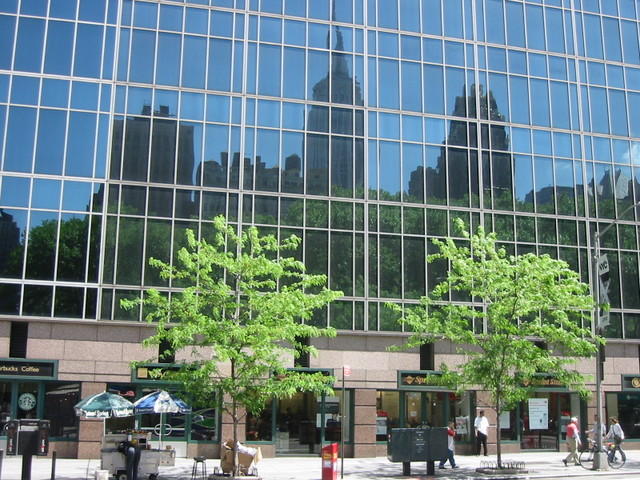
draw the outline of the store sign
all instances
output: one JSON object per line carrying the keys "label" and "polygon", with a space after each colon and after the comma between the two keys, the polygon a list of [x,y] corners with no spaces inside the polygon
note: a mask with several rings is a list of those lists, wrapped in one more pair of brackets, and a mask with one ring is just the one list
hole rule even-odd
{"label": "store sign", "polygon": [[442,373],[435,371],[399,371],[398,386],[399,389],[425,389],[434,390],[438,389],[441,390],[448,388],[442,384]]}
{"label": "store sign", "polygon": [[622,391],[640,391],[640,375],[622,375]]}
{"label": "store sign", "polygon": [[57,375],[57,361],[35,361],[8,359],[0,359],[0,377],[25,377],[43,379],[56,379]]}
{"label": "store sign", "polygon": [[529,387],[537,389],[566,389],[566,385],[553,375],[545,375],[541,374],[529,379],[526,379],[521,382],[524,387]]}

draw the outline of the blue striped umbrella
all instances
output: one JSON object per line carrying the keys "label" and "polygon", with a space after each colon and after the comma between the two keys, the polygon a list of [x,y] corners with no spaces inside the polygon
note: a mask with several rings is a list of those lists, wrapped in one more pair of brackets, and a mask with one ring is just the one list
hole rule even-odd
{"label": "blue striped umbrella", "polygon": [[160,448],[162,448],[162,432],[164,421],[164,413],[171,413],[189,414],[193,410],[184,401],[164,390],[158,390],[147,395],[137,400],[133,405],[137,414],[147,414],[160,413],[160,421],[158,434],[159,438]]}

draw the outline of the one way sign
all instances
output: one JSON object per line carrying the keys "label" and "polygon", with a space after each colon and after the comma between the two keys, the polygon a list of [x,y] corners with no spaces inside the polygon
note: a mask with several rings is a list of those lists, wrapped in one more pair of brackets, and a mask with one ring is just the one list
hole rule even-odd
{"label": "one way sign", "polygon": [[599,295],[598,304],[599,302],[598,311],[598,327],[605,327],[609,325],[610,321],[609,311],[600,307],[609,304],[609,299],[608,295],[610,280],[609,263],[606,254],[599,256],[598,263],[598,269]]}

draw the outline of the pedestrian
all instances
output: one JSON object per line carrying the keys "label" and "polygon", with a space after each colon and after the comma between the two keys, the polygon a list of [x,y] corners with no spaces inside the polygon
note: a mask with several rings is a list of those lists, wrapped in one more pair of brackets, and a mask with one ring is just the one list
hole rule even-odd
{"label": "pedestrian", "polygon": [[489,422],[485,415],[484,410],[480,410],[474,422],[474,426],[476,439],[476,456],[480,456],[481,446],[484,452],[484,456],[488,456],[487,445],[487,438],[488,434]]}
{"label": "pedestrian", "polygon": [[615,444],[615,449],[610,450],[609,455],[609,461],[615,461],[616,450],[618,450],[624,462],[626,459],[626,454],[622,448],[622,444],[625,438],[624,433],[616,417],[610,417],[611,426],[608,433],[606,437],[608,439],[613,439]]}
{"label": "pedestrian", "polygon": [[569,453],[565,459],[562,460],[566,467],[571,459],[575,465],[579,465],[579,459],[577,453],[578,447],[581,443],[579,435],[580,433],[578,426],[578,420],[576,417],[572,417],[567,427],[566,433],[566,437]]}
{"label": "pedestrian", "polygon": [[[448,439],[448,461],[453,469],[459,468],[455,461],[454,455],[455,445],[455,422],[450,422],[447,429]],[[445,469],[446,460],[441,460],[439,464],[439,469]]]}
{"label": "pedestrian", "polygon": [[594,421],[592,429],[588,430],[586,433],[591,433],[593,434],[593,438],[596,442],[598,438],[598,434],[600,434],[602,439],[603,438],[605,437],[607,433],[605,424],[602,421],[598,426],[598,415],[594,413]]}

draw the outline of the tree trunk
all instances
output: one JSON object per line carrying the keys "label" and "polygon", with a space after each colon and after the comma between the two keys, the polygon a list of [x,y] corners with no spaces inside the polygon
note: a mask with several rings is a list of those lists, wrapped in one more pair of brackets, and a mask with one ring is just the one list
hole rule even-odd
{"label": "tree trunk", "polygon": [[496,409],[495,407],[496,415],[496,437],[497,459],[497,466],[499,469],[502,468],[501,453],[501,442],[500,438],[501,428],[500,418],[502,410],[501,399],[499,395],[496,399]]}

